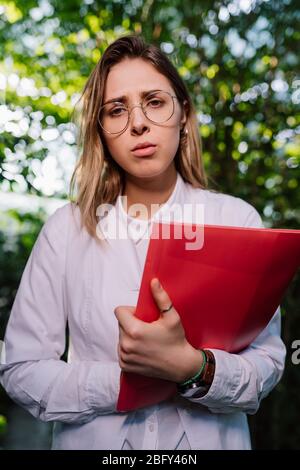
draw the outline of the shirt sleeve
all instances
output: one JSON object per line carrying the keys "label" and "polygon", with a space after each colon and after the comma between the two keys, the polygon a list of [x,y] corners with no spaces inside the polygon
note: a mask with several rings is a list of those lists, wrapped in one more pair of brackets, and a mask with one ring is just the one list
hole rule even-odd
{"label": "shirt sleeve", "polygon": [[[255,414],[259,408],[261,400],[266,397],[281,379],[284,369],[286,354],[286,348],[281,338],[281,310],[279,305],[266,328],[262,331],[250,345],[238,354],[229,353],[223,350],[209,348],[214,354],[216,363],[213,381],[207,393],[200,398],[196,398],[197,388],[193,395],[186,399],[205,406],[213,413],[230,413],[240,411],[250,414]],[[243,226],[256,227],[263,227],[263,223],[256,209],[252,208]]]}
{"label": "shirt sleeve", "polygon": [[34,416],[44,421],[86,422],[98,415],[115,412],[120,386],[120,367],[118,362],[108,362],[88,360],[67,363],[61,359],[65,349],[67,315],[64,294],[64,285],[68,222],[66,218],[65,208],[61,208],[50,216],[40,231],[22,275],[20,283],[13,305],[2,345],[0,368],[0,382],[10,397]]}

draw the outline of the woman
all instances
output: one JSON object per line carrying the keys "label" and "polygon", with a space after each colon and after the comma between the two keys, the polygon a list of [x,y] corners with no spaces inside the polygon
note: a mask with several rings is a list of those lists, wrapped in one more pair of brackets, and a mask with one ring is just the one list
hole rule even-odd
{"label": "woman", "polygon": [[[78,184],[77,203],[68,203],[51,215],[40,232],[24,271],[7,327],[1,362],[1,382],[11,397],[36,417],[46,421],[54,421],[52,449],[250,449],[251,445],[246,414],[255,414],[261,401],[279,381],[283,373],[286,350],[280,336],[280,307],[275,313],[267,327],[248,348],[237,355],[215,349],[203,351],[195,349],[186,339],[179,315],[165,289],[153,280],[151,285],[154,299],[162,314],[159,321],[145,324],[134,316],[149,237],[141,236],[154,220],[168,212],[173,204],[204,204],[204,223],[235,226],[262,227],[262,221],[258,213],[251,205],[239,198],[209,190],[204,172],[196,116],[188,93],[179,75],[166,56],[153,45],[147,45],[140,36],[130,35],[119,39],[109,46],[84,87],[80,138],[82,154],[72,177],[71,188]],[[122,370],[175,381],[179,392],[173,399],[136,411],[121,413],[116,410]],[[111,228],[115,225],[130,227],[127,238],[115,237]],[[65,347],[65,333],[67,321],[69,329],[68,363],[61,360]],[[139,218],[131,209],[140,204]],[[144,143],[144,150],[135,148]],[[102,211],[106,203],[110,210]]]}

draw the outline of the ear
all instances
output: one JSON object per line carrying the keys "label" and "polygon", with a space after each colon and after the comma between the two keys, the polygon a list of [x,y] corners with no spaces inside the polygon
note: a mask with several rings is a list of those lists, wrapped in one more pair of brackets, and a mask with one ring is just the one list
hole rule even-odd
{"label": "ear", "polygon": [[188,108],[188,104],[186,100],[184,100],[182,110],[181,116],[180,127],[183,128],[186,123],[187,119]]}

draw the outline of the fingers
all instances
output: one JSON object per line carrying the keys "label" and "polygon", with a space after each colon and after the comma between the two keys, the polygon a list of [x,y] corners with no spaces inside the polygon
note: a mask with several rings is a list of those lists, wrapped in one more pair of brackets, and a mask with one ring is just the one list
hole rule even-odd
{"label": "fingers", "polygon": [[[162,286],[157,278],[153,278],[151,281],[151,286],[153,295],[157,305],[160,311],[163,310],[168,309],[172,303],[172,302],[168,294]],[[168,313],[174,309],[174,307],[173,307],[167,312],[162,312],[167,314]]]}
{"label": "fingers", "polygon": [[136,307],[132,306],[119,306],[114,309],[114,311],[115,315],[119,323],[119,327],[130,335],[134,337],[138,334],[138,331],[140,327],[139,323],[140,321],[136,316],[135,318],[134,314]]}

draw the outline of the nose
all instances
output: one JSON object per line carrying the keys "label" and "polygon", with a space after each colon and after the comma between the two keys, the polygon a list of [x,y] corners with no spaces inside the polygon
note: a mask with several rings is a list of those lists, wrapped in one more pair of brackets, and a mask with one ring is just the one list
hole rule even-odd
{"label": "nose", "polygon": [[[139,132],[145,128],[149,127],[149,121],[145,115],[144,113],[141,105],[136,105],[132,107],[129,119],[129,124],[131,132],[135,130],[139,131]],[[139,109],[134,109],[134,108],[138,108]]]}

